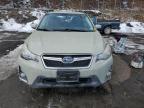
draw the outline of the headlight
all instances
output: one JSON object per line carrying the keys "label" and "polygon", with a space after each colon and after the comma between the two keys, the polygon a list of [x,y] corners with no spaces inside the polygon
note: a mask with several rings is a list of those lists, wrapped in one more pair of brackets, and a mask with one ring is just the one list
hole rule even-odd
{"label": "headlight", "polygon": [[96,57],[96,61],[100,60],[104,60],[108,59],[111,55],[111,47],[107,44],[103,52],[103,53],[98,54]]}
{"label": "headlight", "polygon": [[22,58],[26,60],[30,60],[38,62],[39,61],[37,57],[37,55],[32,54],[28,49],[26,45],[24,44],[21,55],[20,54],[21,58]]}

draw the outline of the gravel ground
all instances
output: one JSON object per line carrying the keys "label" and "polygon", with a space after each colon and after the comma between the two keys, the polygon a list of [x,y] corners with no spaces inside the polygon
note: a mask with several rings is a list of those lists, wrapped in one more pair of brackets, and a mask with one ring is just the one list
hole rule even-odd
{"label": "gravel ground", "polygon": [[[112,80],[109,83],[111,90],[110,92],[107,92],[108,88],[99,87],[95,89],[91,88],[73,88],[45,89],[31,89],[30,87],[19,81],[17,74],[17,68],[16,70],[17,62],[16,64],[17,58],[17,57],[20,47],[19,47],[23,42],[23,41],[30,35],[26,33],[6,32],[0,32],[0,87],[0,108],[98,108],[134,108],[144,108],[144,68],[142,69],[136,69],[132,68],[129,66],[130,60],[131,57],[127,55],[112,55],[114,56],[114,60]],[[142,41],[143,37],[136,39],[136,42],[140,42],[144,44]],[[134,38],[130,38],[131,40],[135,40]],[[12,53],[13,49],[16,53]],[[137,40],[140,39],[140,41]]]}

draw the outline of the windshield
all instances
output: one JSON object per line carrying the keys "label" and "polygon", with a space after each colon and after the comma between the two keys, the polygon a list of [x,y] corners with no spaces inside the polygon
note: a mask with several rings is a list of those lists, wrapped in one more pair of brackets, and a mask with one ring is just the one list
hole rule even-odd
{"label": "windshield", "polygon": [[89,32],[93,32],[94,30],[94,28],[89,18],[84,14],[75,14],[59,13],[50,13],[46,15],[41,22],[38,27],[37,30],[52,31],[74,31]]}

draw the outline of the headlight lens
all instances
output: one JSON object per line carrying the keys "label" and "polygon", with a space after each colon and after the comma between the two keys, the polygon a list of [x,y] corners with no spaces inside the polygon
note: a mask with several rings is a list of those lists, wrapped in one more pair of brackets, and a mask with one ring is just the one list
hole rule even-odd
{"label": "headlight lens", "polygon": [[39,62],[37,55],[32,54],[28,49],[26,45],[24,44],[21,55],[20,54],[21,58],[22,58],[26,60],[30,60],[34,61]]}
{"label": "headlight lens", "polygon": [[103,52],[103,53],[98,54],[96,57],[96,61],[100,60],[104,60],[108,59],[111,55],[111,47],[107,44]]}

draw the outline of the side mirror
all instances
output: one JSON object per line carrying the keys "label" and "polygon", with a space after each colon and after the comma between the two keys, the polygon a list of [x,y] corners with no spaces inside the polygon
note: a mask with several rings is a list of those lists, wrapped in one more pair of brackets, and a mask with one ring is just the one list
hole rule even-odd
{"label": "side mirror", "polygon": [[38,24],[35,23],[31,23],[31,27],[34,29],[36,29],[38,25]]}

